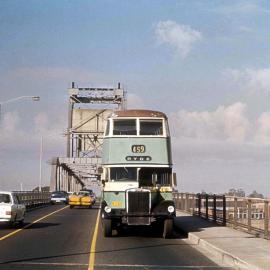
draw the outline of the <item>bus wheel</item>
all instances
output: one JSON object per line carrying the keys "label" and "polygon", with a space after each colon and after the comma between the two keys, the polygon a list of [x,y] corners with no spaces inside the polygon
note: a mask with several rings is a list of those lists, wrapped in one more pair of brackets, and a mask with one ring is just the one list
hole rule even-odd
{"label": "bus wheel", "polygon": [[103,233],[104,237],[111,237],[112,235],[112,220],[110,219],[103,219]]}
{"label": "bus wheel", "polygon": [[166,219],[164,220],[163,231],[163,238],[167,238],[171,236],[173,231],[173,219]]}

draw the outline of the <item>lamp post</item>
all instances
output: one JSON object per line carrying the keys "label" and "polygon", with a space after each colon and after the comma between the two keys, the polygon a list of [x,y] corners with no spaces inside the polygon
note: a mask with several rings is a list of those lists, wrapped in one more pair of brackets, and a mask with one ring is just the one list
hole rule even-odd
{"label": "lamp post", "polygon": [[21,96],[14,98],[1,102],[0,103],[0,124],[2,121],[2,105],[5,104],[17,101],[23,99],[32,99],[34,101],[39,101],[40,99],[40,97],[38,96]]}
{"label": "lamp post", "polygon": [[43,151],[43,137],[41,134],[40,147],[40,162],[39,166],[40,164],[39,179],[39,192],[43,191],[42,190],[42,167]]}

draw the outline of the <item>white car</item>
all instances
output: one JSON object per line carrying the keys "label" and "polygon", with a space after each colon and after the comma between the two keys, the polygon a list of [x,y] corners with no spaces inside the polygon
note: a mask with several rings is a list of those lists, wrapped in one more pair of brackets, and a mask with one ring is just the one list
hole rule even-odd
{"label": "white car", "polygon": [[21,226],[22,226],[24,221],[26,209],[25,205],[19,203],[18,196],[11,192],[1,191],[0,192],[0,223],[8,223],[11,225],[15,225],[13,224],[17,223]]}

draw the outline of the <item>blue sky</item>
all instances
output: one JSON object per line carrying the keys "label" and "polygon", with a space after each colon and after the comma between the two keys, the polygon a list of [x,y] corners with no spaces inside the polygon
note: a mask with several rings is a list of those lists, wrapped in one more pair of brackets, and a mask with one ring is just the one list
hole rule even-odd
{"label": "blue sky", "polygon": [[[25,186],[30,188],[34,185],[38,169],[37,161],[39,137],[45,135],[44,183],[49,177],[49,166],[45,163],[52,155],[65,155],[65,142],[62,135],[66,127],[67,88],[73,80],[80,86],[115,86],[119,80],[129,93],[129,107],[139,107],[155,109],[166,112],[170,118],[174,140],[175,169],[179,175],[180,189],[197,192],[203,189],[214,192],[221,192],[230,187],[243,188],[250,192],[255,189],[261,192],[269,188],[268,183],[270,176],[269,165],[270,127],[269,99],[270,91],[270,3],[266,1],[247,0],[231,1],[175,1],[171,0],[135,1],[27,1],[1,0],[0,5],[0,102],[21,95],[41,95],[41,101],[36,105],[29,101],[6,104],[3,108],[3,128],[0,137],[0,154],[6,178],[11,181],[3,180],[3,188],[16,189],[18,176],[27,168]],[[256,186],[253,179],[258,174]],[[19,171],[12,169],[15,163]],[[8,135],[17,134],[16,138]]]}

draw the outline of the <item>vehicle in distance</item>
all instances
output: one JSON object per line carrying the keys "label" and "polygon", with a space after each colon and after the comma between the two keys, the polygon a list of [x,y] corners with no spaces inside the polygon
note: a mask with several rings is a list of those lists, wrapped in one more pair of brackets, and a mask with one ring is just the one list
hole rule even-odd
{"label": "vehicle in distance", "polygon": [[172,234],[173,228],[173,219],[175,215],[175,207],[172,193],[176,185],[176,180],[175,175],[172,171],[171,144],[167,117],[164,113],[156,111],[144,110],[125,110],[114,112],[108,119],[104,137],[102,159],[103,172],[102,179],[103,186],[101,210],[103,233],[105,237],[112,236],[112,229],[117,229],[124,225],[152,225],[157,224],[161,230],[164,238],[168,237]]}
{"label": "vehicle in distance", "polygon": [[91,208],[94,203],[94,201],[92,197],[90,192],[86,190],[82,190],[78,192],[74,192],[73,194],[69,196],[69,204],[71,209],[75,207],[76,206],[82,207],[86,207]]}
{"label": "vehicle in distance", "polygon": [[68,203],[68,193],[64,191],[55,191],[51,193],[51,197],[50,200],[51,204],[63,203],[66,204]]}
{"label": "vehicle in distance", "polygon": [[25,205],[21,204],[20,203],[18,197],[13,193],[12,192],[0,191],[0,223],[8,223],[9,225],[13,225],[17,223],[21,226],[23,225],[25,216],[26,209]]}
{"label": "vehicle in distance", "polygon": [[92,189],[87,189],[85,188],[80,191],[88,191],[89,192],[91,197],[93,201],[93,204],[95,204],[96,200],[96,196]]}

